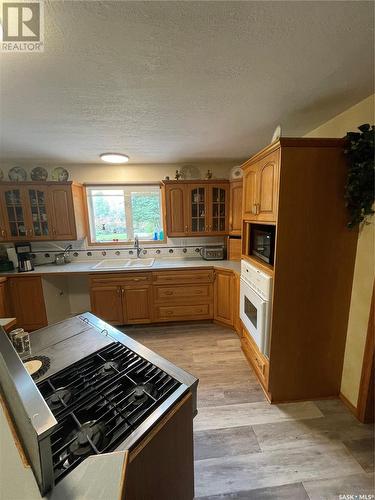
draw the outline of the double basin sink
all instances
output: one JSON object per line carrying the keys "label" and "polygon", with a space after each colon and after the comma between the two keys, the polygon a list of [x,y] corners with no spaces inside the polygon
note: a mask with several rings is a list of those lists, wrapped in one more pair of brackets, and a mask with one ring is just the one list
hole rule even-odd
{"label": "double basin sink", "polygon": [[106,259],[101,261],[92,267],[92,269],[123,269],[146,268],[151,267],[154,263],[154,258],[139,258],[135,259]]}

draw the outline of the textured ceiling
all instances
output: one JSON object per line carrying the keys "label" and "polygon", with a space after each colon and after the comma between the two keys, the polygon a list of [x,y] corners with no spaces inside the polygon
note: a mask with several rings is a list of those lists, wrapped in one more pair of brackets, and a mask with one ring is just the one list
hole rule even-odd
{"label": "textured ceiling", "polygon": [[45,52],[40,54],[1,54],[1,156],[3,161],[95,163],[102,151],[120,151],[128,154],[133,163],[183,162],[245,158],[269,142],[276,124],[281,123],[285,135],[300,136],[373,92],[373,3],[361,1],[304,1],[192,2],[62,1],[45,1]]}

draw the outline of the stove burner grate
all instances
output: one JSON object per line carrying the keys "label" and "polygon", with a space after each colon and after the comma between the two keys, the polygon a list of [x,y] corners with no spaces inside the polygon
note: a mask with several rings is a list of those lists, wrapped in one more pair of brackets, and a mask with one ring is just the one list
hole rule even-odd
{"label": "stove burner grate", "polygon": [[159,406],[176,390],[180,387],[181,383],[156,366],[135,353],[119,342],[114,342],[107,346],[55,374],[39,383],[38,387],[58,422],[51,436],[51,445],[55,482],[57,482],[90,455],[113,451]]}

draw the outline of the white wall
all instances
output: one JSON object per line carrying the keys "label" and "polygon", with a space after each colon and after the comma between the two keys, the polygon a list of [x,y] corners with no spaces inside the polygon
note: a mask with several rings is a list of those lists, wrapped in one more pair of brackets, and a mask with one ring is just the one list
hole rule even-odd
{"label": "white wall", "polygon": [[[341,387],[341,392],[355,408],[357,406],[365,343],[366,339],[375,273],[375,254],[374,250],[375,232],[373,217],[371,223],[362,227],[360,231],[358,241],[351,300],[344,362]],[[357,127],[365,123],[374,124],[375,94],[374,94],[310,132],[307,136],[312,137],[344,137],[348,131],[356,131]]]}

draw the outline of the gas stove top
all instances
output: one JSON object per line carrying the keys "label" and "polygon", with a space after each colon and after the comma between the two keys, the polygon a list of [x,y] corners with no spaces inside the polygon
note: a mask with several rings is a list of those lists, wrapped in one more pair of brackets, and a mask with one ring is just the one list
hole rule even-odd
{"label": "gas stove top", "polygon": [[89,455],[113,451],[123,441],[159,406],[182,384],[166,373],[119,342],[115,342],[37,384],[38,388],[58,423],[51,435],[51,447],[55,484]]}
{"label": "gas stove top", "polygon": [[8,338],[0,326],[0,384],[19,436],[28,457],[41,493],[45,495],[59,481],[69,480],[69,473],[88,457],[107,452],[133,450],[147,435],[188,393],[192,393],[192,410],[194,415],[196,411],[196,396],[198,380],[190,374],[160,356],[122,332],[89,313],[85,313],[34,332],[30,338],[33,356],[49,356],[50,367],[37,382],[33,381]]}

